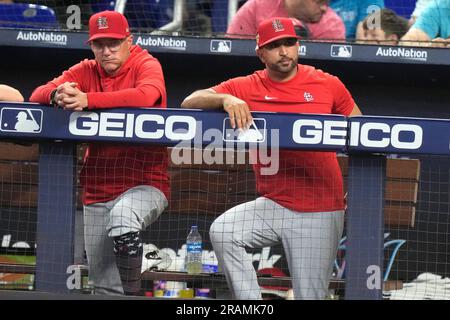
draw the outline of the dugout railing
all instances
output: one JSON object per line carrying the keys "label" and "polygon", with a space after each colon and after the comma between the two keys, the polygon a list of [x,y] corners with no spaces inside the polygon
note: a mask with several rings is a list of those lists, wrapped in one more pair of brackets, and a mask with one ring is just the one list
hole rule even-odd
{"label": "dugout railing", "polygon": [[[271,148],[272,130],[279,129],[279,148],[289,148],[315,150],[329,150],[349,153],[348,163],[341,161],[348,193],[345,299],[382,299],[384,222],[400,221],[409,226],[413,225],[418,178],[418,162],[414,162],[407,176],[396,174],[392,167],[396,161],[386,160],[385,153],[411,153],[448,154],[448,138],[445,133],[450,122],[443,120],[382,117],[356,117],[347,119],[340,116],[257,113],[253,116],[265,120],[265,141]],[[67,293],[67,267],[74,264],[74,239],[76,200],[76,143],[83,141],[110,141],[140,143],[158,143],[170,146],[191,145],[199,147],[227,148],[244,144],[234,142],[228,145],[223,141],[205,139],[204,133],[211,128],[217,130],[225,137],[226,128],[224,124],[226,120],[224,113],[193,110],[124,110],[112,110],[101,113],[73,113],[31,104],[1,104],[2,124],[1,139],[22,142],[39,141],[37,204],[38,211],[36,237],[37,241],[35,275],[36,291]],[[93,124],[106,114],[115,114],[112,118],[124,120],[144,114],[148,122],[157,119],[162,126],[158,131],[158,136],[136,135],[136,128],[123,128],[126,139],[108,131],[84,131],[83,121],[90,120]],[[5,127],[5,123],[10,123],[19,109],[28,111],[39,125],[39,132],[27,132]],[[176,278],[180,281],[198,281],[201,277],[195,276],[191,278]],[[158,279],[170,278],[170,273],[158,273]],[[269,284],[274,280],[261,277],[260,284]],[[154,276],[147,272],[143,277],[154,281]],[[31,267],[23,267],[21,271],[33,271]],[[393,209],[396,205],[402,208],[403,212]],[[182,127],[176,128],[176,123],[182,123]],[[172,188],[177,187],[175,178]],[[342,285],[342,280],[333,283]],[[254,144],[245,143],[246,148]],[[405,162],[401,162],[402,172]],[[241,197],[238,202],[246,201]],[[170,210],[177,210],[172,206]]]}

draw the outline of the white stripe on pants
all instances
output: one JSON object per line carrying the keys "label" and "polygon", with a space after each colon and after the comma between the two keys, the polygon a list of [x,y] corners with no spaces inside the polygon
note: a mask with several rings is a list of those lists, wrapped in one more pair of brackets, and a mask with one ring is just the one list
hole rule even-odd
{"label": "white stripe on pants", "polygon": [[255,200],[237,206],[229,210],[217,218],[210,227],[210,238],[219,263],[223,268],[230,289],[235,299],[261,299],[261,292],[257,280],[256,272],[252,263],[252,256],[246,252],[246,248],[261,248],[282,243],[285,252],[292,281],[295,299],[325,299],[339,242],[342,235],[344,220],[344,211],[303,213],[292,211],[283,207],[269,199],[261,197]]}

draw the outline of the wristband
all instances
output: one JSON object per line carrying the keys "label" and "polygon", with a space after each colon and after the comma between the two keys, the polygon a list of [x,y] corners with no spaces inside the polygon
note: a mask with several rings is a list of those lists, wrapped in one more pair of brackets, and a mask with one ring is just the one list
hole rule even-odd
{"label": "wristband", "polygon": [[55,100],[55,96],[57,91],[57,89],[55,89],[51,92],[50,99],[50,104],[56,107],[58,106]]}

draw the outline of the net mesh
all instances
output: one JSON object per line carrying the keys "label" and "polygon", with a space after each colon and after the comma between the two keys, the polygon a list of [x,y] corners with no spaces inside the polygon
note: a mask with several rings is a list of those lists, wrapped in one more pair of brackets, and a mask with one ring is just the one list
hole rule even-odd
{"label": "net mesh", "polygon": [[[114,10],[124,13],[128,19],[132,32],[174,35],[190,35],[211,37],[222,36],[227,33],[232,37],[254,38],[257,22],[248,25],[243,23],[246,10],[256,12],[252,9],[248,10],[250,1],[206,0],[177,0],[79,1],[54,1],[50,0],[36,1],[19,1],[0,3],[0,28],[22,28],[72,30],[87,30],[90,15],[103,10]],[[305,16],[305,9],[299,5],[292,8],[291,16],[298,19],[296,23],[298,33],[303,39],[320,40],[343,40],[352,41],[356,39],[362,43],[381,43],[392,44],[392,34],[398,38],[405,34],[412,22],[421,15],[425,6],[421,1],[417,8],[414,0],[404,0],[400,1],[385,1],[385,7],[380,6],[383,1],[374,1],[365,6],[343,1],[330,1],[330,5],[339,17],[327,11],[319,23],[305,23],[299,22],[317,19],[311,16]],[[257,1],[256,7],[279,4],[275,1]],[[258,9],[254,20],[259,21],[266,16],[265,10]],[[335,30],[337,23],[342,25],[342,36],[329,29],[331,24]],[[364,28],[357,33],[357,22],[363,22]],[[320,10],[320,4],[327,1],[319,2],[310,11]],[[387,34],[379,36],[380,29]],[[284,12],[285,8],[278,11]]]}
{"label": "net mesh", "polygon": [[[256,198],[255,177],[245,155],[246,161],[226,165],[207,165],[201,162],[186,166],[171,163],[169,167],[172,193],[169,208],[144,232],[143,289],[153,296],[175,296],[230,297],[225,279],[210,276],[222,272],[209,237],[211,222],[228,209]],[[449,299],[448,243],[449,185],[448,157],[421,155],[392,157],[387,162],[385,205],[384,264],[385,299]],[[0,289],[35,289],[34,269],[27,267],[36,265],[36,230],[38,195],[38,144],[19,144],[0,142],[0,179],[1,183],[0,202]],[[14,1],[14,4],[0,4],[0,28],[22,28],[72,30],[86,30],[90,14],[104,10],[119,10],[119,1],[42,1],[36,2]],[[212,36],[223,35],[228,29],[229,2],[224,0],[210,1],[187,1],[183,2],[182,23],[172,30],[164,31],[165,34]],[[256,250],[248,250],[253,262],[253,266],[261,275],[263,292],[272,298],[289,296],[290,282],[277,277],[290,275],[282,245]],[[133,31],[147,33],[163,30],[176,16],[176,4],[172,1],[125,1],[122,10],[128,18]],[[192,224],[198,225],[203,238],[203,275],[192,278],[185,278],[186,237]],[[83,229],[83,208],[81,202],[80,183],[78,179],[75,225],[74,265],[87,266]],[[345,228],[334,265],[332,287],[339,286],[337,280],[346,280],[346,231]],[[414,1],[385,1],[386,7],[408,20],[413,12]],[[85,267],[77,267],[84,276],[82,280],[84,292],[92,292]],[[79,173],[86,145],[79,145],[77,156]],[[347,172],[347,158],[339,157],[346,187]],[[328,298],[343,298],[342,286],[330,292]],[[376,23],[380,17],[373,17],[365,23],[368,29]],[[246,1],[237,1],[235,8],[242,7]],[[346,39],[351,42],[357,34],[349,34]],[[200,151],[187,150],[194,158]],[[379,40],[363,39],[369,44]],[[57,244],[49,250],[57,250]]]}
{"label": "net mesh", "polygon": [[[214,298],[230,298],[230,293],[224,277],[216,277],[223,272],[212,246],[209,232],[213,221],[224,212],[236,206],[256,199],[255,179],[247,153],[242,156],[232,151],[215,151],[209,154],[215,156],[222,152],[222,159],[232,160],[231,164],[205,164],[205,153],[199,149],[185,149],[170,161],[169,171],[171,180],[171,197],[169,206],[160,217],[143,232],[144,254],[142,267],[143,277],[142,288],[149,296],[184,297],[204,296]],[[448,299],[448,243],[449,185],[448,157],[423,155],[419,156],[398,156],[388,156],[385,181],[384,238],[384,264],[383,269],[384,297],[388,299]],[[2,289],[35,289],[33,272],[26,268],[36,264],[36,224],[37,218],[38,144],[20,145],[2,141],[0,170],[2,190],[0,224],[1,247],[0,262],[2,269],[0,285]],[[282,245],[247,250],[254,269],[258,272],[263,295],[270,298],[285,299],[291,295],[288,264]],[[186,277],[185,261],[186,253],[186,238],[191,225],[197,225],[203,238],[202,275]],[[82,207],[78,187],[77,196],[78,200],[75,238],[74,263],[83,275],[81,292],[91,293],[94,289],[88,279],[83,229]],[[345,285],[339,285],[339,280],[346,280],[346,263],[347,235],[345,227],[335,260],[328,298],[337,299],[344,297]],[[347,156],[338,156],[344,180],[344,188],[347,189],[348,161]],[[77,154],[79,171],[86,145],[79,145]],[[192,159],[187,163],[179,163],[180,154],[185,159]],[[248,220],[246,225],[252,225],[257,220]]]}

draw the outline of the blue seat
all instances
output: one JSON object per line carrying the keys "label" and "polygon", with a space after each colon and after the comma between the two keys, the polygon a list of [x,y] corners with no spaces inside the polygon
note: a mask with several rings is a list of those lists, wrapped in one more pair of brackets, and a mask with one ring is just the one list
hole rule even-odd
{"label": "blue seat", "polygon": [[416,0],[384,0],[385,4],[385,7],[390,9],[394,11],[399,15],[407,19],[409,19],[411,15],[415,8]]}
{"label": "blue seat", "polygon": [[[211,15],[211,19],[212,31],[215,33],[225,33],[227,29],[228,25],[228,1],[222,0],[212,0]],[[237,10],[239,10],[242,5],[244,5],[247,0],[239,0],[237,4]]]}
{"label": "blue seat", "polygon": [[54,10],[51,9],[45,6],[40,5],[16,3],[0,4],[0,27],[7,28],[20,28],[43,29],[59,29],[59,27]]}
{"label": "blue seat", "polygon": [[110,11],[114,11],[115,7],[115,1],[107,0],[99,0],[101,1],[96,1],[91,4],[91,6],[93,13],[95,13],[108,10]]}
{"label": "blue seat", "polygon": [[172,21],[173,17],[173,0],[149,0],[145,1],[139,0],[128,0],[125,9],[124,13],[128,20],[131,28],[152,28],[156,29],[165,25]]}
{"label": "blue seat", "polygon": [[228,19],[228,1],[218,0],[214,0],[213,3],[211,11],[211,19],[212,31],[215,33],[225,33],[227,29]]}
{"label": "blue seat", "polygon": [[[131,28],[151,28],[156,29],[165,25],[172,21],[173,5],[173,0],[128,0],[125,6],[125,11],[124,13],[128,21]],[[116,1],[106,0],[102,0],[91,4],[91,8],[94,13],[106,10],[114,11]]]}

